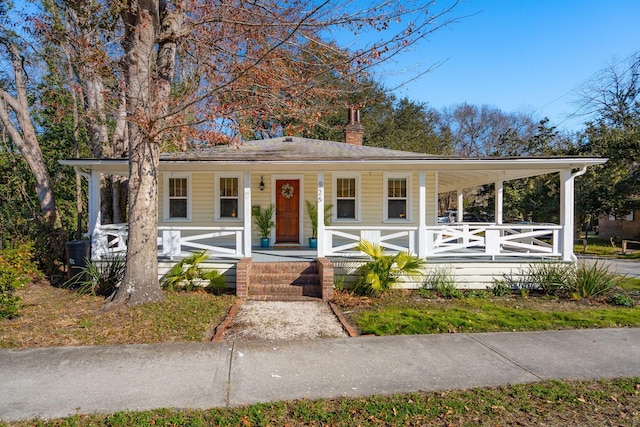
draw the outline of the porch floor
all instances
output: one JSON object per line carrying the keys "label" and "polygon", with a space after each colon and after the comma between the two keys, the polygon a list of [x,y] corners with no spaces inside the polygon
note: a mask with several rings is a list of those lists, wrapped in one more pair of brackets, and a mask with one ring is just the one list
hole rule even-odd
{"label": "porch floor", "polygon": [[309,249],[299,248],[301,249],[252,249],[252,262],[304,262],[315,261],[317,258],[317,250]]}

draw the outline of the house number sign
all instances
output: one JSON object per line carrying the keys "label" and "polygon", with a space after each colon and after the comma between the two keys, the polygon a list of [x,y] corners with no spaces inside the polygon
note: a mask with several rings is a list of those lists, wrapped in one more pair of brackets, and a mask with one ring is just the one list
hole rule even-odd
{"label": "house number sign", "polygon": [[287,183],[285,183],[281,188],[281,194],[284,198],[289,199],[294,196],[294,188],[291,184]]}

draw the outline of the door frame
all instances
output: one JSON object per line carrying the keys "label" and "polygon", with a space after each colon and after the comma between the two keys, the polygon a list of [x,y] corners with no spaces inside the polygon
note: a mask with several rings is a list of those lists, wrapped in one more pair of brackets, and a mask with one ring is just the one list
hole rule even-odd
{"label": "door frame", "polygon": [[[276,180],[299,180],[299,205],[298,209],[299,221],[299,244],[302,245],[304,241],[304,220],[305,216],[304,205],[304,174],[271,174],[271,199],[274,206],[276,202]],[[275,242],[276,231],[272,230],[272,237]]]}

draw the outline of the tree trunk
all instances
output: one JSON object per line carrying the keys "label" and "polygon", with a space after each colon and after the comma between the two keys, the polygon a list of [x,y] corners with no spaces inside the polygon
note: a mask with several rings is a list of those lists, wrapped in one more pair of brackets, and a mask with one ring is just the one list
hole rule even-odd
{"label": "tree trunk", "polygon": [[127,99],[129,142],[129,227],[128,246],[124,279],[115,295],[105,304],[104,309],[154,302],[165,301],[158,279],[157,238],[159,145],[152,137],[149,127],[150,117],[154,114],[151,96],[151,85],[156,31],[159,27],[158,1],[149,0],[129,1],[123,13],[126,30],[124,46],[126,54]]}
{"label": "tree trunk", "polygon": [[[113,157],[118,158],[122,157],[127,151],[128,143],[126,101],[126,92],[124,89],[125,85],[123,84],[120,92],[118,110],[112,143]],[[126,189],[127,182],[125,177],[112,175],[113,185],[113,197],[112,199],[113,223],[121,223],[126,221],[126,212],[127,196]]]}
{"label": "tree trunk", "polygon": [[[25,159],[34,175],[37,195],[42,213],[52,232],[62,227],[60,217],[57,210],[51,181],[37,138],[36,133],[30,118],[29,107],[21,60],[17,47],[13,44],[5,43],[10,55],[15,78],[16,90],[16,98],[3,90],[0,90],[0,120]],[[20,131],[14,124],[10,117],[9,110],[14,112]]]}

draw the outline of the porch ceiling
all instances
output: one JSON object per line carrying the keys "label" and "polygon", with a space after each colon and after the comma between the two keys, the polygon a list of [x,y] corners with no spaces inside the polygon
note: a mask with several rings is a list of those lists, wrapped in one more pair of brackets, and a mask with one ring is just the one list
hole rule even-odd
{"label": "porch ceiling", "polygon": [[507,181],[550,173],[557,173],[562,169],[532,169],[530,170],[472,170],[438,171],[438,192],[443,193],[488,184],[494,183],[498,181]]}

